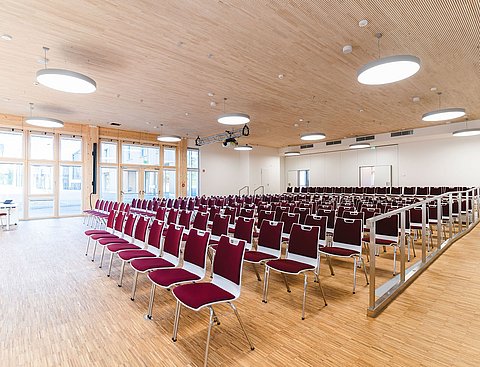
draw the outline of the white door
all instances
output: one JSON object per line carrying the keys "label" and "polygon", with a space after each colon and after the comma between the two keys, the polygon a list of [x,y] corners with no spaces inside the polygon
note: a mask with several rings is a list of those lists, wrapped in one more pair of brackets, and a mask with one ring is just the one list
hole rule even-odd
{"label": "white door", "polygon": [[298,185],[298,171],[296,170],[289,170],[287,173],[287,187],[297,187]]}

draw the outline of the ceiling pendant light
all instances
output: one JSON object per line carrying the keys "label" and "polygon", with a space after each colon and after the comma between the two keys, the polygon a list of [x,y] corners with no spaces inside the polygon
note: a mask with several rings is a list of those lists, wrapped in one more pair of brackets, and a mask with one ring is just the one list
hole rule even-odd
{"label": "ceiling pendant light", "polygon": [[325,139],[326,135],[323,133],[305,133],[307,134],[303,134],[300,136],[301,140],[309,141],[313,141]]}
{"label": "ceiling pendant light", "polygon": [[253,147],[247,144],[243,145],[239,145],[234,148],[234,150],[241,151],[250,151],[254,148]]}
{"label": "ceiling pendant light", "polygon": [[30,117],[26,118],[25,121],[27,123],[34,126],[49,128],[60,128],[64,127],[64,122],[60,120],[52,118],[42,117],[34,117],[32,116],[33,112],[33,103],[30,103]]}
{"label": "ceiling pendant light", "polygon": [[396,82],[410,77],[417,73],[420,68],[420,60],[418,57],[410,55],[397,55],[388,57],[380,58],[380,39],[382,36],[381,32],[375,35],[377,42],[379,58],[362,66],[357,72],[357,79],[361,84],[372,85],[381,85]]}
{"label": "ceiling pendant light", "polygon": [[289,152],[285,152],[284,155],[288,157],[289,156],[299,156],[300,154],[300,152],[298,151],[287,151]]}
{"label": "ceiling pendant light", "polygon": [[164,123],[160,124],[160,135],[156,137],[158,141],[168,143],[174,143],[179,142],[181,141],[181,137],[177,135],[162,134]]}
{"label": "ceiling pendant light", "polygon": [[358,143],[350,144],[349,147],[351,149],[360,149],[369,148],[371,147],[369,143],[364,142],[360,142]]}
{"label": "ceiling pendant light", "polygon": [[434,111],[428,112],[422,115],[422,121],[432,122],[450,120],[459,118],[464,116],[466,112],[464,108],[447,108],[441,109],[441,92],[438,92],[439,100],[439,108]]}
{"label": "ceiling pendant light", "polygon": [[241,125],[246,124],[250,122],[250,117],[248,114],[240,113],[225,113],[225,103],[227,99],[228,98],[224,98],[224,113],[218,117],[217,121],[222,124],[229,125]]}
{"label": "ceiling pendant light", "polygon": [[83,94],[95,92],[96,90],[96,82],[89,77],[80,73],[63,69],[47,69],[47,52],[49,48],[43,46],[45,57],[45,68],[37,71],[36,76],[38,82],[43,85],[56,90],[71,93],[79,93]]}
{"label": "ceiling pendant light", "polygon": [[458,130],[453,132],[452,135],[458,137],[466,137],[471,136],[480,135],[480,128],[468,128],[467,123],[467,121],[465,121],[465,129]]}

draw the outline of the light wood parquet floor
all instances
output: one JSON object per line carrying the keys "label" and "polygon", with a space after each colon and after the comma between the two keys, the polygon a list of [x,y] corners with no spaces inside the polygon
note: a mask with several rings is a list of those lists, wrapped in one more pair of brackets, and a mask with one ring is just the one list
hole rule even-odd
{"label": "light wood parquet floor", "polygon": [[[236,304],[256,348],[251,352],[232,311],[227,306],[216,309],[222,325],[213,328],[209,360],[211,366],[480,366],[480,267],[476,249],[480,241],[480,229],[475,229],[472,233],[457,242],[384,312],[376,319],[366,318],[368,291],[362,273],[358,273],[357,294],[352,295],[352,262],[334,261],[336,276],[330,276],[326,262],[322,263],[321,277],[329,305],[324,308],[318,287],[310,278],[307,297],[306,319],[301,321],[302,278],[290,278],[291,293],[287,294],[281,276],[271,274],[268,304],[261,303],[262,282],[258,282],[250,266],[244,267],[242,295]],[[21,222],[18,229],[0,233],[1,264],[0,269],[0,367],[49,366],[202,366],[207,331],[208,311],[196,313],[183,309],[177,343],[171,341],[175,303],[168,291],[158,290],[152,320],[147,322],[143,317],[147,310],[150,286],[145,278],[140,277],[135,303],[130,300],[132,272],[127,268],[122,289],[116,286],[119,270],[117,262],[111,278],[106,278],[106,268],[98,269],[98,258],[94,264],[84,256],[86,240],[81,218],[70,218]],[[391,249],[389,254],[382,254],[379,259],[385,279],[391,275]]]}

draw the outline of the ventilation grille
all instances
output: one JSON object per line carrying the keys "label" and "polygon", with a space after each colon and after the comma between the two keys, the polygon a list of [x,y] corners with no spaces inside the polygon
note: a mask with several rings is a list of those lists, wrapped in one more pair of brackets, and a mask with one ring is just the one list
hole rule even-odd
{"label": "ventilation grille", "polygon": [[326,146],[337,145],[342,143],[342,141],[340,140],[335,140],[337,141],[332,141],[326,142]]}
{"label": "ventilation grille", "polygon": [[312,144],[304,144],[306,145],[302,145],[301,144],[300,149],[304,149],[313,148],[314,145]]}
{"label": "ventilation grille", "polygon": [[373,135],[369,136],[359,137],[356,138],[356,142],[360,142],[365,141],[374,140],[375,138],[375,136]]}
{"label": "ventilation grille", "polygon": [[406,131],[393,132],[391,133],[391,137],[396,137],[409,135],[413,135],[414,131],[412,130],[404,130]]}

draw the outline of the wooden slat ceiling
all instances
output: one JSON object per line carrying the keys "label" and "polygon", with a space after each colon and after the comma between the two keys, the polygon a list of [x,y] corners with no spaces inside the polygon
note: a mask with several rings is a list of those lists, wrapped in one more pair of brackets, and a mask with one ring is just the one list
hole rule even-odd
{"label": "wooden slat ceiling", "polygon": [[[120,121],[123,129],[158,132],[154,127],[164,123],[163,132],[193,137],[220,133],[226,128],[216,122],[216,117],[223,112],[223,97],[227,97],[226,112],[243,112],[251,115],[251,135],[241,142],[277,147],[300,144],[299,135],[307,130],[326,132],[328,140],[426,126],[421,120],[422,114],[438,107],[438,96],[429,89],[434,86],[443,92],[442,107],[466,107],[469,119],[480,118],[480,1],[458,0],[402,1],[369,0],[361,1],[244,0],[98,1],[23,1],[3,0],[0,32],[12,35],[13,41],[0,40],[0,113],[28,115],[28,102],[36,103],[35,113],[65,120],[107,126],[110,121]],[[356,69],[378,56],[375,35],[378,31],[384,34],[380,44],[381,56],[411,53],[422,60],[422,69],[410,79],[386,86],[363,86],[356,81]],[[34,85],[36,71],[43,67],[37,60],[42,58],[44,45],[50,47],[48,68],[68,68],[96,79],[98,91],[89,95],[72,95]],[[353,45],[353,52],[345,56],[341,51],[344,44]],[[364,28],[357,26],[360,19],[368,19],[369,25]],[[418,104],[411,101],[413,95],[422,98]],[[210,101],[218,102],[212,109]]]}

